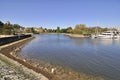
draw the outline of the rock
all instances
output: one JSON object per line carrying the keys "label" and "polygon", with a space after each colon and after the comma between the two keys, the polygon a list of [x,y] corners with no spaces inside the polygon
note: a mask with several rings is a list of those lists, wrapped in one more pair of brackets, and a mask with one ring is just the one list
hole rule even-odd
{"label": "rock", "polygon": [[4,80],[13,80],[9,78],[11,77],[4,77]]}
{"label": "rock", "polygon": [[27,62],[25,61],[27,60],[23,59],[24,62]]}
{"label": "rock", "polygon": [[0,80],[48,80],[48,79],[39,74],[36,73],[31,70],[28,69],[22,65],[18,65],[20,66],[16,68],[15,66],[11,66],[0,60]]}
{"label": "rock", "polygon": [[52,68],[51,71],[52,75],[56,69],[57,68]]}

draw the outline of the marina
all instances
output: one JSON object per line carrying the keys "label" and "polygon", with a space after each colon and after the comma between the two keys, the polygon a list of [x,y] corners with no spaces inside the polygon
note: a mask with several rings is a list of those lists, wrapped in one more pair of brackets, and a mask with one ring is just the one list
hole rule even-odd
{"label": "marina", "polygon": [[92,39],[96,38],[101,39],[120,39],[120,28],[115,28],[117,29],[113,30],[106,31],[101,34],[95,33],[97,34],[92,34],[91,37]]}

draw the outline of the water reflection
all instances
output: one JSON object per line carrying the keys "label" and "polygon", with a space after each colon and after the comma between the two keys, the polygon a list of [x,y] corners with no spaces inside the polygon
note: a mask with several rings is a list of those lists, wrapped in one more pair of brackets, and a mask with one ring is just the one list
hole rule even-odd
{"label": "water reflection", "polygon": [[71,41],[75,43],[77,45],[81,45],[79,46],[88,44],[93,45],[103,45],[107,46],[114,45],[119,45],[120,44],[120,40],[108,39],[98,39],[84,38],[71,38]]}
{"label": "water reflection", "polygon": [[60,34],[43,34],[41,35],[36,35],[36,39],[35,39],[32,41],[21,50],[20,55],[22,55],[26,56],[30,58],[33,58],[37,60],[43,60],[51,62],[51,63],[60,65],[69,67],[79,72],[84,72],[89,73],[95,75],[100,75],[105,76],[111,79],[112,80],[120,80],[120,75],[119,77],[120,71],[120,57],[119,59],[120,53],[120,40],[105,40],[99,39],[81,38],[71,38],[67,36]]}

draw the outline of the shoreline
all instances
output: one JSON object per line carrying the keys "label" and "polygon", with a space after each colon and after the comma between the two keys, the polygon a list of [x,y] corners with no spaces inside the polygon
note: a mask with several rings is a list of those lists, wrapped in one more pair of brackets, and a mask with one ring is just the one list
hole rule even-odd
{"label": "shoreline", "polygon": [[40,69],[46,70],[46,72],[51,73],[51,70],[54,69],[54,72],[52,74],[56,76],[56,77],[60,79],[57,80],[107,80],[105,77],[97,75],[98,76],[93,76],[93,75],[82,72],[79,73],[70,68],[66,67],[60,66],[53,64],[50,63],[45,61],[39,61],[30,59],[25,57],[20,57],[26,60],[26,62],[30,63],[31,64],[36,66],[34,67],[38,67]]}
{"label": "shoreline", "polygon": [[37,68],[38,67],[35,67],[32,65],[26,62],[26,61],[19,58],[14,55],[13,56],[13,52],[15,55],[16,53],[14,53],[14,50],[17,51],[21,49],[19,48],[21,48],[34,38],[35,37],[32,37],[28,38],[21,40],[13,42],[12,43],[1,46],[0,47],[0,53],[1,53],[9,58],[14,60],[15,61],[16,61],[21,64],[28,68],[33,70],[34,71],[38,73],[41,73],[42,74],[50,80],[59,80],[53,76],[53,75],[46,72]]}
{"label": "shoreline", "polygon": [[18,56],[17,57],[17,52],[30,41],[34,38],[30,38],[24,41],[19,42],[14,44],[10,43],[13,44],[8,46],[3,47],[3,49],[1,50],[4,55],[14,60],[15,61],[16,61],[30,69],[34,70],[35,72],[40,73],[42,74],[50,80],[81,80],[81,79],[85,80],[89,79],[90,80],[104,80],[102,77],[98,76],[93,76],[88,74],[82,73],[80,73],[80,74],[70,69],[62,69],[64,68],[60,66],[56,66],[52,64],[40,61],[42,62],[40,63],[36,62],[38,61],[33,61],[30,59],[26,58],[22,58]]}
{"label": "shoreline", "polygon": [[87,35],[77,34],[69,34],[65,33],[64,35],[75,38],[89,38],[91,36]]}
{"label": "shoreline", "polygon": [[41,74],[36,73],[36,72],[31,69],[28,68],[14,60],[13,60],[2,54],[0,54],[0,80],[27,80],[25,79],[30,80],[48,80],[48,78],[47,78]]}

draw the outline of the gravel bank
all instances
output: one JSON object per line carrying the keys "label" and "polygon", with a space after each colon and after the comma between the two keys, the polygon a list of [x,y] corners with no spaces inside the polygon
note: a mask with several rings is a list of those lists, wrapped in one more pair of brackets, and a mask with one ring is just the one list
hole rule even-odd
{"label": "gravel bank", "polygon": [[19,62],[14,61],[9,58],[8,58],[5,56],[1,54],[0,55],[0,80],[49,80],[41,74],[39,74],[30,69],[27,68],[21,64],[17,63]]}
{"label": "gravel bank", "polygon": [[[15,58],[17,57],[12,56],[11,52],[15,50],[15,48],[18,48],[23,46],[31,40],[34,38],[31,38],[33,37],[21,40],[8,44],[1,46],[0,47],[0,80],[49,80],[49,79],[40,73],[38,73],[31,68],[29,68],[29,65],[22,60]],[[15,73],[11,75],[9,72],[10,71],[11,73]],[[6,78],[7,77],[9,78]]]}

